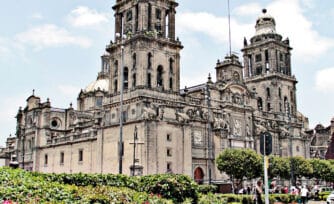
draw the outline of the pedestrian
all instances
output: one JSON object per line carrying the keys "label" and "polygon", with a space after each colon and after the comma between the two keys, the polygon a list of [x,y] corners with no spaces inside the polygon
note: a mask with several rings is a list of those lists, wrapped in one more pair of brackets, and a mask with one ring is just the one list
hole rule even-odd
{"label": "pedestrian", "polygon": [[262,191],[263,193],[262,188],[262,182],[260,179],[257,183],[256,187],[255,188],[255,204],[263,204],[262,199]]}
{"label": "pedestrian", "polygon": [[303,204],[306,204],[307,202],[307,196],[309,191],[308,190],[305,186],[304,184],[300,192],[301,197],[302,201]]}

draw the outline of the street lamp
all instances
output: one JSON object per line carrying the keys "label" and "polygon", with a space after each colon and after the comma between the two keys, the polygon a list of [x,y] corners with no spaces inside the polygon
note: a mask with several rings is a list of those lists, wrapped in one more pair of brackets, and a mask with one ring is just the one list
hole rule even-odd
{"label": "street lamp", "polygon": [[133,145],[133,159],[132,172],[132,176],[135,176],[135,170],[136,156],[136,152],[135,154],[136,150],[136,143],[138,139],[137,132],[137,127],[136,125],[134,130]]}
{"label": "street lamp", "polygon": [[287,106],[288,114],[288,123],[289,127],[288,125],[289,131],[289,139],[290,147],[289,145],[290,157],[290,167],[291,181],[291,185],[294,185],[294,167],[293,160],[291,159],[293,156],[293,147],[292,136],[294,136],[290,133],[294,131],[291,131],[292,127],[291,126],[291,119],[290,108],[291,107]]}
{"label": "street lamp", "polygon": [[[210,85],[206,84],[205,96],[207,100],[208,116],[208,136],[207,140],[208,156],[208,173],[209,185],[211,184],[212,180],[212,171],[211,167],[212,157],[212,147],[211,134],[212,130],[211,123],[211,110],[210,112],[211,106],[211,99],[209,86]],[[209,77],[209,81],[207,82],[208,84],[211,79],[210,74]]]}
{"label": "street lamp", "polygon": [[123,148],[123,100],[124,78],[124,40],[126,37],[124,34],[122,37],[120,33],[116,33],[116,38],[120,38],[121,36],[121,78],[120,99],[120,128],[119,145],[119,149],[118,153],[119,157],[119,174],[122,174],[122,164],[124,151]]}

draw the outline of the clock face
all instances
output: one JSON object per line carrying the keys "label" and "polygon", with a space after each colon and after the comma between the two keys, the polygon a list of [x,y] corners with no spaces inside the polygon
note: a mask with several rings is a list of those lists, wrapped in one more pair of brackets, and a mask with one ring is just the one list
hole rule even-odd
{"label": "clock face", "polygon": [[194,131],[194,144],[197,145],[202,145],[203,143],[203,137],[200,131]]}

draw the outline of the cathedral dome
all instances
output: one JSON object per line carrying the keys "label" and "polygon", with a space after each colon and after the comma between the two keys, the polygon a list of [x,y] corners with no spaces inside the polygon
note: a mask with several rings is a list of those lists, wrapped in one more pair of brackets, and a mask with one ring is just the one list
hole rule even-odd
{"label": "cathedral dome", "polygon": [[99,75],[99,76],[96,81],[95,81],[91,83],[85,88],[85,92],[92,92],[97,90],[108,91],[109,91],[109,78],[105,76]]}
{"label": "cathedral dome", "polygon": [[255,27],[256,29],[256,34],[254,35],[271,34],[275,34],[276,32],[276,30],[275,25],[276,27],[275,19],[271,16],[268,14],[266,9],[263,9],[262,11],[262,15],[257,19]]}

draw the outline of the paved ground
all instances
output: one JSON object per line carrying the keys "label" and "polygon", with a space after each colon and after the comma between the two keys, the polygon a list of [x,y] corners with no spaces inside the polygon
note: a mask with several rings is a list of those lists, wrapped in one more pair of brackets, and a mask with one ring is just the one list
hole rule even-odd
{"label": "paved ground", "polygon": [[306,203],[309,204],[326,204],[326,202],[324,201],[318,201],[310,200]]}

